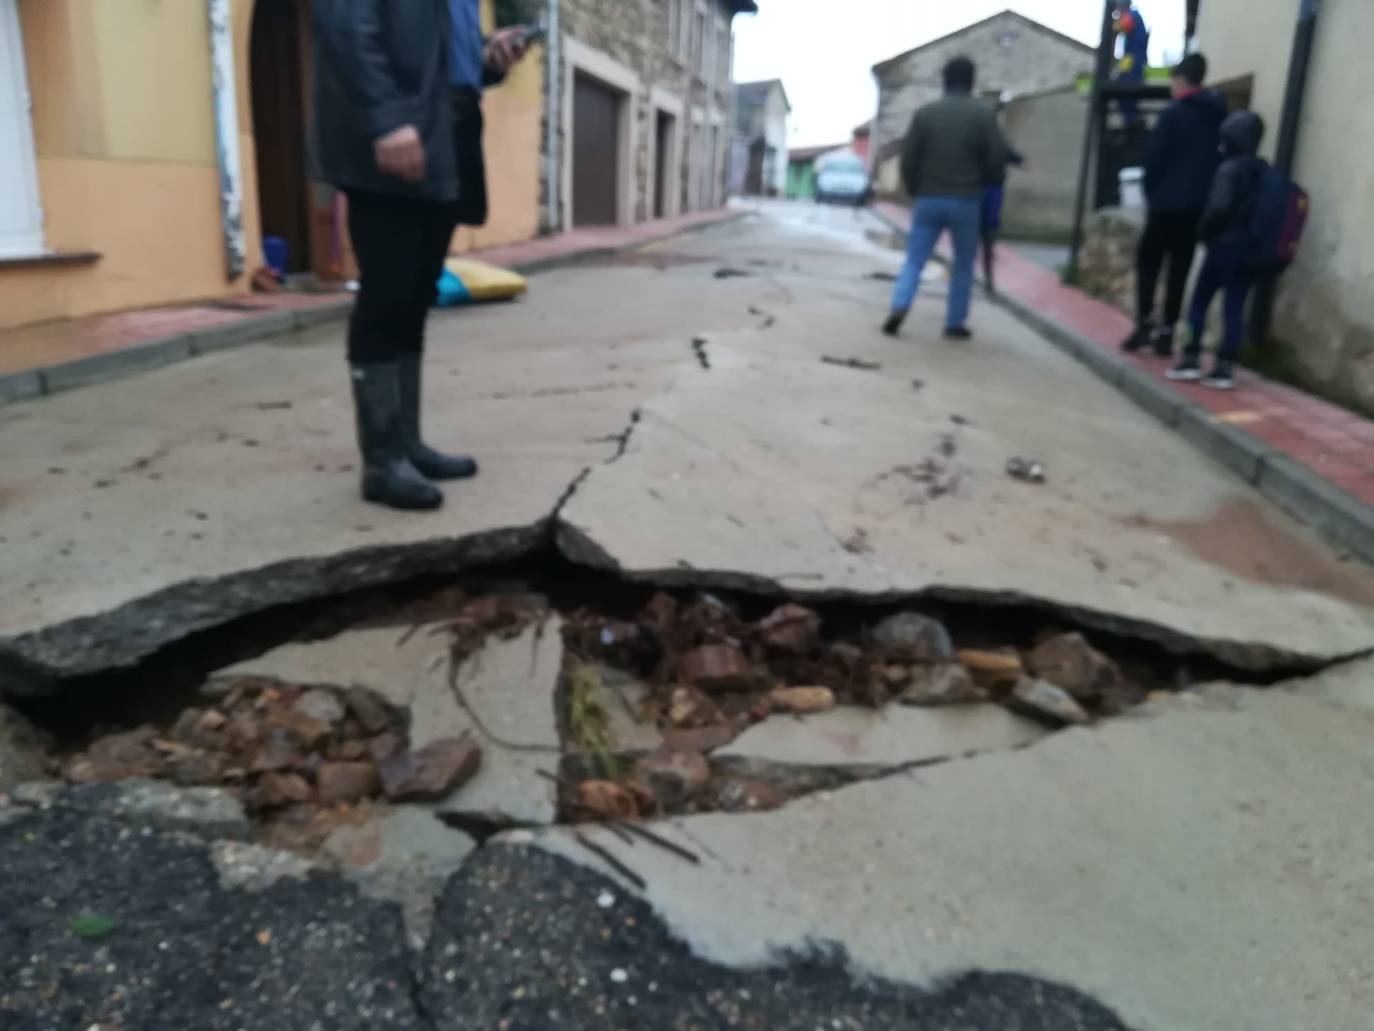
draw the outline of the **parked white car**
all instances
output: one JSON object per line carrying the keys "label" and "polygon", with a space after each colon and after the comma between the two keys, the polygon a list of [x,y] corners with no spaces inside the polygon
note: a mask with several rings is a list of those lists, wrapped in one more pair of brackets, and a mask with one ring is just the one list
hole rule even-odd
{"label": "parked white car", "polygon": [[817,203],[844,203],[858,206],[869,202],[872,192],[871,181],[863,159],[852,151],[842,150],[825,155],[818,160],[816,166],[815,193]]}

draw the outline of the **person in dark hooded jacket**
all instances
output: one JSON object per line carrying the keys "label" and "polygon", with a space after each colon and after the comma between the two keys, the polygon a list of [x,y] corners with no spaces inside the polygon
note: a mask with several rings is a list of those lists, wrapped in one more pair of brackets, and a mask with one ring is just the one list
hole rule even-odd
{"label": "person in dark hooded jacket", "polygon": [[[1218,130],[1227,113],[1226,101],[1217,93],[1203,88],[1207,70],[1207,61],[1200,53],[1187,57],[1174,68],[1171,86],[1175,101],[1161,115],[1147,142],[1144,163],[1144,188],[1149,212],[1137,254],[1137,325],[1122,347],[1130,353],[1152,343],[1158,357],[1172,357],[1175,327],[1182,313],[1187,284],[1197,245],[1197,226],[1219,161]],[[1166,258],[1169,266],[1162,322],[1157,328],[1153,320],[1158,282]]]}
{"label": "person in dark hooded jacket", "polygon": [[476,462],[467,456],[443,454],[423,444],[420,429],[421,371],[425,326],[455,226],[485,222],[487,207],[482,148],[481,88],[500,80],[524,52],[525,31],[517,27],[482,37],[477,0],[311,0],[315,54],[314,149],[319,177],[341,189],[348,198],[348,228],[360,271],[360,287],[349,327],[348,346],[365,500],[399,509],[434,509],[443,503],[443,494],[431,481],[467,478],[477,474]]}
{"label": "person in dark hooded jacket", "polygon": [[[1171,380],[1197,380],[1220,390],[1234,387],[1234,367],[1242,348],[1246,302],[1257,277],[1249,261],[1256,202],[1262,177],[1269,165],[1257,155],[1265,129],[1261,116],[1248,111],[1231,114],[1222,125],[1220,135],[1223,161],[1217,172],[1199,226],[1199,235],[1207,247],[1207,254],[1195,287],[1189,314],[1189,339],[1182,359],[1167,374]],[[1212,371],[1204,377],[1201,368],[1202,339],[1210,304],[1218,292],[1225,292],[1224,333]]]}

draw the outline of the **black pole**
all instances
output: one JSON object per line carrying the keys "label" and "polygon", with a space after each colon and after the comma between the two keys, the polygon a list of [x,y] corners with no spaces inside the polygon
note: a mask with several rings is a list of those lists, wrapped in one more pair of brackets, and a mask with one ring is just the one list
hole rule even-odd
{"label": "black pole", "polygon": [[[1321,0],[1302,0],[1291,55],[1275,152],[1275,167],[1286,175],[1292,176],[1296,164],[1297,145],[1304,105],[1306,88]],[[1263,347],[1267,342],[1272,322],[1276,283],[1272,276],[1260,282],[1254,302],[1252,324],[1252,339],[1257,346]]]}
{"label": "black pole", "polygon": [[1193,42],[1195,38],[1200,5],[1200,0],[1187,0],[1185,35],[1185,53],[1193,53]]}
{"label": "black pole", "polygon": [[1115,36],[1113,15],[1117,0],[1105,0],[1103,8],[1103,22],[1086,123],[1080,166],[1068,268],[1072,273],[1077,271],[1083,240],[1091,166],[1100,121],[1104,119],[1102,88],[1109,77],[1115,48]]}

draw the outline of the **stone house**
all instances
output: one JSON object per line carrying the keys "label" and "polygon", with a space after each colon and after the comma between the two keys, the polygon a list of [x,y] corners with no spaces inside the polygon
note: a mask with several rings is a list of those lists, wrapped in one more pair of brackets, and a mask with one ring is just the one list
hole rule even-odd
{"label": "stone house", "polygon": [[624,224],[716,207],[724,202],[733,52],[732,19],[736,13],[756,11],[754,0],[560,0],[557,38],[550,49],[551,66],[546,77],[550,100],[541,150],[546,170],[541,214],[546,227],[558,229],[592,225]]}
{"label": "stone house", "polygon": [[731,182],[732,192],[757,196],[779,196],[786,192],[788,173],[788,125],[791,109],[782,81],[776,79],[735,85]]}
{"label": "stone house", "polygon": [[877,190],[893,195],[900,190],[898,150],[915,111],[942,94],[942,70],[948,61],[960,55],[972,59],[978,67],[977,93],[993,99],[1063,87],[1094,68],[1095,47],[1067,36],[1009,9],[888,59],[872,67],[879,94],[877,114],[873,124],[872,150],[875,155]]}
{"label": "stone house", "polygon": [[[1369,238],[1374,229],[1374,108],[1364,101],[1368,88],[1368,41],[1374,37],[1374,3],[1322,4],[1307,79],[1306,99],[1298,127],[1295,178],[1312,194],[1311,218],[1295,264],[1282,277],[1277,294],[1272,331],[1283,367],[1299,382],[1315,392],[1374,414],[1374,249]],[[1272,159],[1281,120],[1298,4],[1271,0],[1205,0],[1198,13],[1197,44],[1209,60],[1214,81],[1224,84],[1232,103],[1258,111],[1268,126],[1263,154]]]}

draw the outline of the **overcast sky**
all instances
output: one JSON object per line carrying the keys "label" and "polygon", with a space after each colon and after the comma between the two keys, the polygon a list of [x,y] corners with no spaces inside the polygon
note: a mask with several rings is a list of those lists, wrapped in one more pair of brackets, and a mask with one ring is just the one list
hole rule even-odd
{"label": "overcast sky", "polygon": [[[876,111],[876,91],[870,69],[877,62],[1011,7],[1062,32],[1092,43],[1099,31],[1103,0],[846,0],[759,0],[760,14],[736,18],[735,79],[742,82],[781,77],[793,107],[790,142],[798,146],[846,142],[853,127],[870,119]],[[1176,56],[1182,52],[1185,0],[1135,0],[1152,33],[1152,62]]]}

